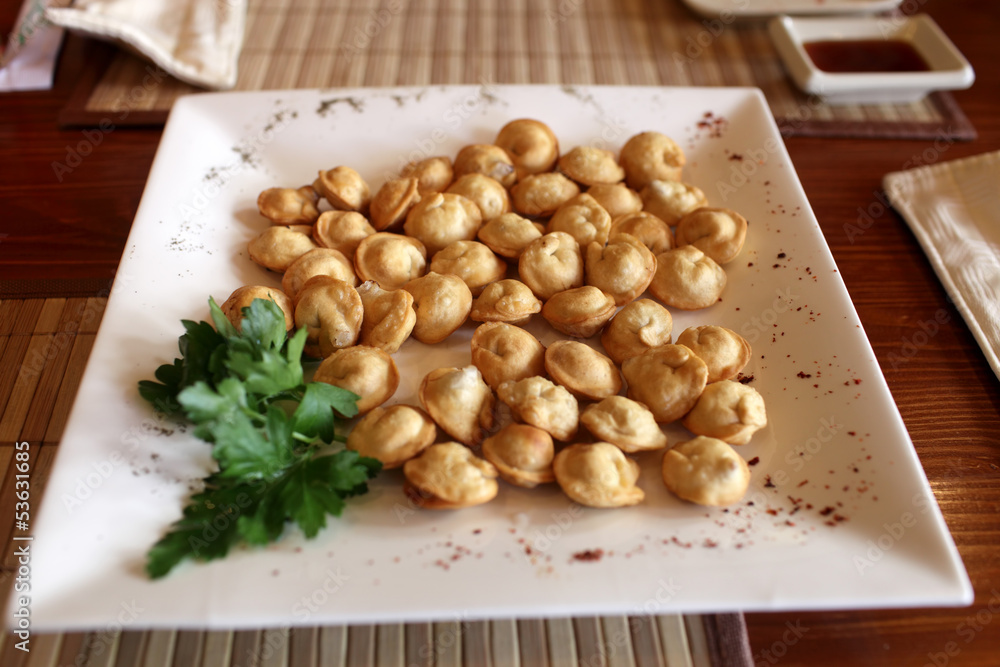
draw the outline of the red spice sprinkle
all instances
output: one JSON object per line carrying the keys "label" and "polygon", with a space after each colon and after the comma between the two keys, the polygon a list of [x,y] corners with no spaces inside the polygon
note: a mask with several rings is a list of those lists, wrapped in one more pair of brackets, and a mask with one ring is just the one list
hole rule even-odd
{"label": "red spice sprinkle", "polygon": [[754,380],[756,376],[752,375],[744,375],[741,373],[739,373],[736,380],[742,384],[748,384]]}
{"label": "red spice sprinkle", "polygon": [[771,479],[771,478],[770,474],[765,477],[765,481],[764,488],[776,488]]}
{"label": "red spice sprinkle", "polygon": [[862,383],[862,380],[860,379],[855,378],[853,381],[855,385],[858,385]]}
{"label": "red spice sprinkle", "polygon": [[786,253],[782,252],[777,254],[777,258],[782,259],[786,257]]}
{"label": "red spice sprinkle", "polygon": [[753,466],[757,465],[760,461],[759,456],[756,456],[747,462],[748,466]]}
{"label": "red spice sprinkle", "polygon": [[473,534],[477,534],[477,535],[482,533],[482,529],[477,529],[479,528],[472,530]]}
{"label": "red spice sprinkle", "polygon": [[856,433],[855,431],[847,431],[848,435],[853,437],[857,434]]}
{"label": "red spice sprinkle", "polygon": [[806,480],[803,480],[796,486],[801,487],[807,484],[808,482],[807,478]]}
{"label": "red spice sprinkle", "polygon": [[818,512],[823,516],[827,516],[835,512],[835,508],[831,506],[828,506]]}
{"label": "red spice sprinkle", "polygon": [[718,547],[718,543],[716,541],[706,538],[703,543],[703,547],[708,548],[713,548]]}
{"label": "red spice sprinkle", "polygon": [[804,379],[806,378],[810,378],[813,376],[810,374],[808,374],[802,371],[801,371],[797,373],[797,377]]}
{"label": "red spice sprinkle", "polygon": [[729,160],[734,161],[742,161],[743,159],[743,154],[733,153],[728,158]]}
{"label": "red spice sprinkle", "polygon": [[578,561],[585,562],[599,561],[603,557],[604,553],[603,549],[597,549],[593,550],[585,550],[573,554],[573,559]]}
{"label": "red spice sprinkle", "polygon": [[766,513],[770,515],[775,516],[778,514],[777,510],[773,509],[774,508],[770,508],[766,510]]}

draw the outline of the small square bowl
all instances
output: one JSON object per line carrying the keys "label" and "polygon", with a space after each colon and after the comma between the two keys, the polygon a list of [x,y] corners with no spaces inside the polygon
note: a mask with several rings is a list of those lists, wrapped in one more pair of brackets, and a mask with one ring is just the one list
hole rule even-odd
{"label": "small square bowl", "polygon": [[[907,103],[917,101],[933,91],[964,89],[972,85],[975,77],[971,65],[929,16],[921,14],[916,16],[827,18],[794,18],[787,16],[776,17],[769,23],[769,32],[776,48],[794,82],[803,91],[821,96],[829,104]],[[909,43],[928,65],[928,71],[853,73],[835,73],[819,70],[804,48],[804,44],[820,41],[837,41],[852,42],[869,40],[900,41]]]}

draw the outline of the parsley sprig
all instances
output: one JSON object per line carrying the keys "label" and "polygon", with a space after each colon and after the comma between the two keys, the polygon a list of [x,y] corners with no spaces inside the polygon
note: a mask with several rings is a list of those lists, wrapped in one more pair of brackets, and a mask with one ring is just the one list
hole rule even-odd
{"label": "parsley sprig", "polygon": [[367,491],[367,483],[382,467],[378,461],[344,449],[331,454],[328,445],[344,438],[337,435],[335,413],[349,418],[357,414],[357,395],[333,385],[316,382],[305,383],[301,359],[306,333],[304,328],[288,339],[283,312],[272,300],[256,299],[246,309],[238,332],[213,300],[209,300],[213,323],[182,321],[186,333],[179,338],[181,357],[156,369],[156,381],[140,381],[139,394],[164,413],[186,417],[194,426],[194,435],[210,443],[219,469],[204,479],[204,490],[192,496],[181,518],[149,552],[146,570],[152,578],[162,577],[185,558],[207,561],[225,556],[237,544],[262,545],[279,539],[288,521],[295,522],[309,539],[326,526],[326,515],[340,516],[347,498]]}

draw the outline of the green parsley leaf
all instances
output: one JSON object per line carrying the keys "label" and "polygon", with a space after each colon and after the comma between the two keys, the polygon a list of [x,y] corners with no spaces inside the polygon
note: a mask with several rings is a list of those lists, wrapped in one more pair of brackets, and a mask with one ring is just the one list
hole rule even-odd
{"label": "green parsley leaf", "polygon": [[332,442],[334,438],[335,424],[334,411],[346,417],[354,417],[357,413],[357,401],[360,397],[349,391],[336,386],[320,382],[312,382],[307,385],[303,396],[293,415],[296,430],[306,436],[319,437],[325,442]]}
{"label": "green parsley leaf", "polygon": [[330,454],[328,445],[343,438],[336,435],[336,416],[356,416],[358,395],[334,386],[315,382],[304,384],[301,360],[307,332],[300,330],[288,339],[283,312],[272,300],[256,299],[245,309],[239,330],[230,323],[213,299],[209,303],[213,324],[184,321],[185,334],[178,339],[182,357],[155,370],[156,381],[140,381],[139,393],[161,411],[183,414],[194,426],[193,433],[210,444],[219,470],[205,479],[205,490],[191,497],[181,519],[150,550],[146,570],[153,579],[164,576],[186,558],[205,561],[223,557],[237,544],[262,545],[280,539],[288,522],[294,522],[310,539],[326,526],[326,515],[340,516],[347,498],[367,492],[367,482],[381,470],[380,462],[343,449]]}
{"label": "green parsley leaf", "polygon": [[255,499],[252,487],[245,485],[234,485],[214,488],[210,477],[206,482],[206,490],[192,496],[184,511],[183,518],[174,524],[171,531],[155,544],[149,552],[146,567],[147,573],[154,579],[164,576],[186,557],[206,561],[224,557],[232,547],[238,543],[241,537],[238,523],[248,511],[252,516],[258,503]]}

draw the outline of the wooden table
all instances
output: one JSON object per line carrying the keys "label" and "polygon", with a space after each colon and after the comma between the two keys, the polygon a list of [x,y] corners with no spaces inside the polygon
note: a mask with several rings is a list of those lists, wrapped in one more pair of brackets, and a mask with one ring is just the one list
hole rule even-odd
{"label": "wooden table", "polygon": [[[883,174],[920,163],[932,152],[936,162],[1000,149],[999,66],[1000,14],[991,0],[906,2],[931,14],[971,61],[978,75],[974,88],[954,95],[980,136],[969,143],[938,142],[939,150],[924,152],[934,141],[790,138],[785,142],[860,316],[972,580],[977,597],[970,608],[763,614],[746,614],[756,664],[996,665],[1000,656],[1000,488],[1000,385],[905,223],[892,210],[877,216],[863,236],[855,238],[844,229],[858,220],[860,210],[877,201]],[[80,129],[59,129],[55,120],[71,94],[93,46],[75,37],[66,43],[53,91],[0,95],[0,279],[7,288],[65,290],[65,296],[99,295],[114,275],[160,135],[159,127],[118,129],[102,135],[100,144],[81,167],[58,178],[52,163],[66,161],[67,152],[85,137]],[[915,353],[899,363],[901,347],[940,311],[948,315],[939,332]],[[20,2],[0,2],[0,33],[8,33]]]}

